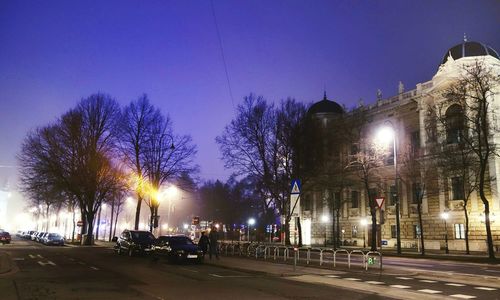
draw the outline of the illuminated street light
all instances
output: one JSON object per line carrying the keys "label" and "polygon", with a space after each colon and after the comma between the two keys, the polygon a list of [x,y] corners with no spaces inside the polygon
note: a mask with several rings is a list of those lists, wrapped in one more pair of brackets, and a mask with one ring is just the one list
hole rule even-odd
{"label": "illuminated street light", "polygon": [[447,222],[448,217],[449,219],[449,214],[447,212],[443,212],[441,215],[441,217],[444,221],[445,227],[445,253],[447,254],[449,253],[448,242]]}
{"label": "illuminated street light", "polygon": [[250,227],[254,225],[256,221],[255,220],[254,218],[250,218],[247,223],[248,223],[248,240],[250,243]]}
{"label": "illuminated street light", "polygon": [[322,215],[321,220],[321,222],[325,224],[324,230],[325,234],[324,246],[326,247],[327,245],[327,225],[329,221],[329,216],[325,214],[326,215]]}
{"label": "illuminated street light", "polygon": [[387,120],[384,122],[390,126],[385,126],[379,129],[376,135],[377,141],[381,143],[388,144],[392,141],[393,143],[393,151],[394,161],[393,161],[395,172],[395,193],[393,196],[395,197],[396,223],[396,238],[397,254],[401,254],[401,240],[400,217],[400,204],[398,192],[398,180],[397,157],[397,136],[394,124],[391,121]]}
{"label": "illuminated street light", "polygon": [[367,247],[366,246],[366,227],[368,223],[367,219],[366,218],[362,218],[360,221],[360,223],[363,228],[363,248]]}

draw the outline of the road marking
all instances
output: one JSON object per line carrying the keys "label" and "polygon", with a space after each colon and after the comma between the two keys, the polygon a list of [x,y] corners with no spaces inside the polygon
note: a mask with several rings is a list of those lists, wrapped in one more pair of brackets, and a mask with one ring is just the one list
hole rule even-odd
{"label": "road marking", "polygon": [[444,285],[452,286],[461,287],[466,286],[465,284],[453,283],[447,283]]}
{"label": "road marking", "polygon": [[326,277],[334,278],[338,278],[341,276],[335,275],[326,275]]}
{"label": "road marking", "polygon": [[500,273],[500,271],[498,270],[491,270],[487,269],[484,271],[491,272],[495,272]]}
{"label": "road marking", "polygon": [[438,281],[430,280],[419,280],[420,282],[427,283],[435,283]]}
{"label": "road marking", "polygon": [[94,270],[99,270],[99,268],[95,267],[89,267]]}
{"label": "road marking", "polygon": [[212,274],[208,274],[214,277],[223,278],[243,278],[250,277],[252,276],[246,275],[224,275]]}
{"label": "road marking", "polygon": [[344,280],[355,281],[359,281],[362,279],[354,278],[343,278]]}
{"label": "road marking", "polygon": [[398,279],[407,280],[411,280],[414,278],[404,277],[396,277]]}
{"label": "road marking", "polygon": [[26,259],[23,258],[13,258],[14,261],[22,261]]}
{"label": "road marking", "polygon": [[418,290],[418,291],[426,293],[433,294],[442,293],[442,291],[433,290],[429,289],[420,289],[422,290]]}
{"label": "road marking", "polygon": [[484,287],[474,287],[474,289],[483,290],[490,291],[497,290],[496,288]]}
{"label": "road marking", "polygon": [[366,283],[378,285],[385,284],[384,282],[374,281],[366,281]]}
{"label": "road marking", "polygon": [[390,287],[398,288],[402,289],[406,289],[410,288],[410,286],[402,285],[390,285]]}
{"label": "road marking", "polygon": [[460,294],[453,294],[455,295],[450,295],[451,297],[463,299],[473,299],[477,297],[475,296],[466,295]]}
{"label": "road marking", "polygon": [[195,270],[187,268],[181,268],[181,269],[192,272],[196,273],[200,273],[199,272],[198,270]]}
{"label": "road marking", "polygon": [[81,265],[85,265],[87,263],[83,262],[77,262]]}
{"label": "road marking", "polygon": [[39,258],[43,258],[43,255],[42,257],[39,253],[37,256]]}
{"label": "road marking", "polygon": [[29,253],[29,257],[33,259],[37,256],[30,254]]}
{"label": "road marking", "polygon": [[49,265],[56,266],[56,264],[51,261],[48,261],[45,263],[41,261],[38,261],[38,265],[39,264],[42,266]]}

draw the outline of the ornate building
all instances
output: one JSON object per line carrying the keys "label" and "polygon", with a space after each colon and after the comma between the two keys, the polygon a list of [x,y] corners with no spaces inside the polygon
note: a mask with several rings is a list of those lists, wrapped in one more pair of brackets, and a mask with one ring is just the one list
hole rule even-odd
{"label": "ornate building", "polygon": [[[375,136],[377,130],[387,123],[391,124],[394,129],[398,161],[401,150],[408,145],[422,153],[429,152],[430,131],[426,128],[431,123],[428,107],[436,107],[444,101],[443,94],[446,88],[459,77],[464,66],[479,62],[492,70],[496,74],[500,74],[500,62],[498,53],[483,43],[465,41],[447,50],[436,74],[431,80],[417,84],[415,89],[406,91],[400,82],[398,95],[384,100],[379,90],[376,104],[365,106],[361,102],[358,108],[366,113],[368,124],[363,133],[364,137]],[[370,245],[371,227],[370,209],[363,184],[352,179],[350,184],[344,187],[341,194],[320,184],[304,188],[301,203],[301,219],[304,244],[324,244],[325,238],[329,244],[334,240],[334,233],[342,242],[357,246]],[[444,249],[446,235],[449,241],[448,245],[450,250],[465,250],[464,229],[463,193],[456,186],[463,183],[452,175],[446,175],[437,168],[436,173],[435,185],[429,185],[421,200],[422,222],[426,249]],[[396,171],[393,160],[393,155],[377,169],[381,181],[370,183],[370,194],[373,187],[373,196],[385,199],[381,209],[377,211],[377,239],[380,247],[394,248],[396,244],[396,211],[395,204],[399,196],[401,241],[402,248],[418,248],[420,229],[418,219],[417,202],[415,198],[415,184],[401,179],[396,189]],[[483,204],[474,190],[470,196],[467,207],[469,211],[469,242],[471,251],[486,251],[486,233],[484,223]],[[490,178],[488,192],[491,214],[491,226],[494,244],[500,248],[500,180],[495,179],[500,173],[500,157],[495,156],[490,159],[489,170]],[[345,113],[340,105],[327,99],[325,94],[324,99],[311,106],[308,113],[325,123]],[[497,90],[490,99],[491,112],[496,110],[500,101],[500,91]],[[453,142],[453,131],[445,134],[437,134],[437,139],[449,139]],[[452,116],[457,108],[452,105],[446,109],[446,114]],[[360,151],[352,148],[362,147],[351,145],[347,152]],[[492,138],[495,142],[500,138],[500,134],[494,133]],[[448,212],[448,220],[443,220],[443,212]],[[497,122],[496,116],[492,116],[493,122]],[[332,222],[338,214],[338,221]]]}

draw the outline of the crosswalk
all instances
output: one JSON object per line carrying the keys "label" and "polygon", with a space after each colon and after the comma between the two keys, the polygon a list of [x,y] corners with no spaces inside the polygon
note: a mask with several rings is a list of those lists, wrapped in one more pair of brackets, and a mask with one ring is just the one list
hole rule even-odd
{"label": "crosswalk", "polygon": [[[386,281],[380,279],[376,280],[365,280],[361,276],[357,277],[350,274],[341,275],[330,274],[322,276],[334,279],[338,279],[352,282],[363,283],[375,286],[385,286],[391,288],[403,290],[410,290],[430,295],[441,295],[459,299],[475,299],[480,296],[475,295],[474,290],[479,291],[491,292],[490,294],[482,295],[481,299],[500,299],[500,295],[498,291],[500,287],[483,286],[453,282],[449,282],[436,280],[424,279],[402,276],[396,276],[392,278],[386,278]],[[455,293],[447,293],[446,290],[450,290],[443,287],[453,287],[451,291],[454,291]],[[402,282],[399,283],[390,282],[395,280]],[[458,294],[456,288],[462,288]],[[423,288],[422,284],[431,286]],[[466,290],[472,293],[462,293]]]}

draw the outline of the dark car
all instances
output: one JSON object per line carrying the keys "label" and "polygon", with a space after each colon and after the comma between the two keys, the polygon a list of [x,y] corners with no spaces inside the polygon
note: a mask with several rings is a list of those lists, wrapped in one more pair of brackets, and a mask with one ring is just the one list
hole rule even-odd
{"label": "dark car", "polygon": [[9,233],[10,232],[5,231],[1,229],[0,230],[0,242],[3,244],[9,244],[11,241],[11,237]]}
{"label": "dark car", "polygon": [[158,237],[154,246],[154,254],[156,258],[163,257],[167,258],[171,262],[190,262],[203,263],[203,253],[201,249],[188,237],[184,235],[168,235]]}
{"label": "dark car", "polygon": [[149,231],[131,230],[125,230],[116,241],[115,250],[119,254],[126,253],[130,256],[137,254],[148,254],[152,252],[152,247],[155,242],[156,238]]}
{"label": "dark car", "polygon": [[35,240],[36,241],[41,243],[43,242],[43,238],[46,233],[47,232],[40,232],[36,235]]}
{"label": "dark car", "polygon": [[56,233],[46,233],[43,237],[42,242],[43,244],[48,245],[57,245],[64,246],[64,239],[60,234]]}

